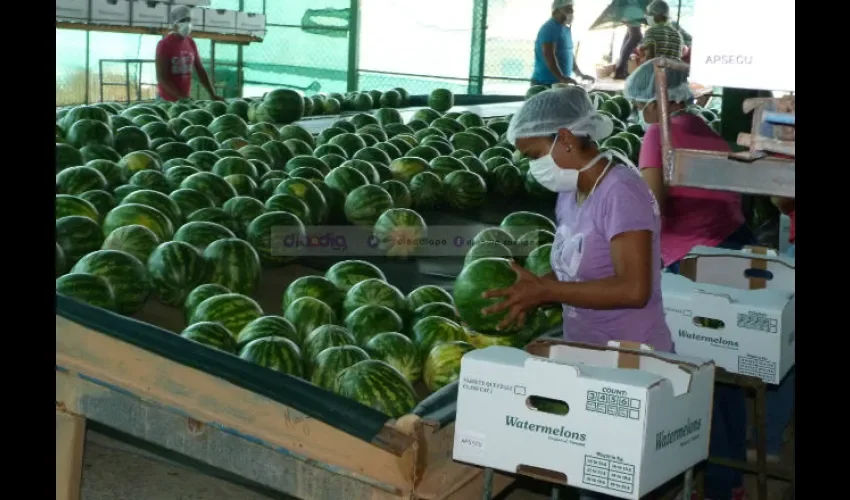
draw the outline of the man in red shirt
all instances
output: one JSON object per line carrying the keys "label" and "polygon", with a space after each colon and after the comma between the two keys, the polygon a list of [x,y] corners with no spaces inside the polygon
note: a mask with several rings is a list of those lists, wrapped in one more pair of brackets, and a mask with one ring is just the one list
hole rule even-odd
{"label": "man in red shirt", "polygon": [[191,87],[193,67],[197,73],[201,83],[215,100],[223,100],[215,92],[209,77],[202,64],[196,44],[190,36],[192,27],[190,7],[181,5],[173,8],[170,15],[170,19],[174,30],[158,42],[156,52],[156,70],[158,86],[158,93],[161,98],[168,101],[175,101],[189,98]]}

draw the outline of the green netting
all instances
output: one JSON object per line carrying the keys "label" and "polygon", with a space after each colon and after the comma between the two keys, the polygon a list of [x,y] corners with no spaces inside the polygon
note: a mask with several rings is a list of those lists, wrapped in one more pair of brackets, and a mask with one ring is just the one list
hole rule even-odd
{"label": "green netting", "polygon": [[86,57],[87,43],[86,32],[70,30],[60,30],[56,29],[56,105],[61,106],[86,102]]}

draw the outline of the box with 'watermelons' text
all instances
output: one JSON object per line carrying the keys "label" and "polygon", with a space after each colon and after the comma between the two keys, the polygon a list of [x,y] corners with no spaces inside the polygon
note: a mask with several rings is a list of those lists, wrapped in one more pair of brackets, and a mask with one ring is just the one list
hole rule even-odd
{"label": "box with 'watermelons' text", "polygon": [[223,9],[215,9],[203,8],[204,14],[204,32],[227,34],[235,34],[237,30],[236,28],[237,12]]}
{"label": "box with 'watermelons' text", "polygon": [[458,461],[529,476],[621,498],[637,500],[686,470],[707,458],[711,419],[711,405],[714,382],[714,365],[711,361],[652,351],[645,346],[611,343],[608,347],[551,340],[541,340],[529,345],[526,351],[500,346],[473,351],[463,356],[458,389],[453,458]]}
{"label": "box with 'watermelons' text", "polygon": [[699,246],[693,248],[687,257],[680,262],[679,275],[662,273],[662,291],[666,320],[678,353],[712,359],[721,367],[730,372],[761,378],[765,383],[778,385],[795,363],[795,258],[779,255],[776,250],[761,248],[750,248],[738,251]]}
{"label": "box with 'watermelons' text", "polygon": [[84,23],[88,22],[90,14],[90,0],[56,0],[56,21],[63,22],[67,22]]}

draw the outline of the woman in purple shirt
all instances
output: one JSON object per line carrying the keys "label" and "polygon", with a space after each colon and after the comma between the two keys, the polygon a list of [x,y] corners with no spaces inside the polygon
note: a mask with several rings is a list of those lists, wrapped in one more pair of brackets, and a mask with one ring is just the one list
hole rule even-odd
{"label": "woman in purple shirt", "polygon": [[524,322],[526,312],[544,303],[562,303],[564,311],[564,336],[567,340],[601,344],[614,340],[640,342],[660,351],[673,351],[670,332],[666,324],[661,296],[660,218],[658,206],[651,192],[634,167],[625,159],[615,159],[612,152],[601,153],[595,142],[609,136],[614,124],[596,111],[586,92],[579,86],[543,92],[529,99],[511,121],[507,136],[530,160],[530,172],[544,187],[559,193],[556,208],[557,230],[551,256],[552,275],[537,277],[515,264],[520,278],[512,288],[487,292],[490,297],[506,297],[505,301],[489,308],[486,312],[510,310],[502,326]]}

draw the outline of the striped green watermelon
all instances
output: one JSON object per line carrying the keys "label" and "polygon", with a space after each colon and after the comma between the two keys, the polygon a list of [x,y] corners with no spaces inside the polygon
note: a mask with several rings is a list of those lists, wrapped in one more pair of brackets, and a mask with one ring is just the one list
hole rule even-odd
{"label": "striped green watermelon", "polygon": [[310,179],[310,181],[322,194],[326,200],[327,210],[327,217],[324,223],[341,224],[344,219],[344,213],[345,195],[341,192],[330,187],[322,180],[318,179]]}
{"label": "striped green watermelon", "polygon": [[[273,123],[282,123],[289,124],[298,121],[304,116],[305,108],[303,96],[297,91],[290,89],[276,89],[269,92],[264,96],[262,101],[257,110],[257,117],[263,116]],[[286,137],[282,128],[281,133],[282,138]]]}
{"label": "striped green watermelon", "polygon": [[482,162],[476,157],[470,152],[469,156],[465,156],[460,158],[461,162],[467,167],[467,169],[479,175],[486,180],[490,180],[489,179],[490,174],[483,162]]}
{"label": "striped green watermelon", "polygon": [[400,371],[411,384],[415,384],[422,376],[422,368],[416,347],[408,337],[398,332],[384,332],[374,336],[365,344],[364,348],[371,358],[385,362]]}
{"label": "striped green watermelon", "polygon": [[413,325],[411,333],[413,342],[418,348],[420,359],[424,360],[432,348],[440,343],[466,340],[466,335],[461,325],[447,318],[439,316],[426,316],[418,321]]}
{"label": "striped green watermelon", "polygon": [[192,161],[194,166],[201,171],[211,171],[212,167],[220,158],[215,152],[209,151],[196,151],[187,157],[187,160]]}
{"label": "striped green watermelon", "polygon": [[105,215],[102,227],[104,235],[107,235],[116,229],[120,227],[131,225],[143,225],[152,231],[160,241],[167,241],[172,239],[173,233],[173,226],[168,217],[158,210],[152,207],[136,203],[130,203],[126,204],[121,204]]}
{"label": "striped green watermelon", "polygon": [[405,298],[399,289],[392,285],[380,279],[373,278],[361,281],[350,288],[346,294],[342,307],[343,315],[347,317],[350,314],[356,309],[362,306],[369,305],[384,306],[394,311],[403,318],[407,315]]}
{"label": "striped green watermelon", "polygon": [[272,159],[271,167],[277,169],[283,169],[286,163],[294,156],[291,151],[282,141],[277,140],[273,140],[263,144],[261,147]]}
{"label": "striped green watermelon", "polygon": [[274,337],[281,337],[286,338],[294,342],[298,342],[298,334],[293,324],[288,320],[279,316],[270,315],[258,318],[247,325],[236,335],[236,340],[239,348],[241,349],[248,343],[259,338]]}
{"label": "striped green watermelon", "polygon": [[248,324],[264,314],[258,303],[248,296],[235,293],[214,295],[204,300],[197,305],[192,312],[189,320],[189,324],[205,321],[219,322],[227,328],[233,338]]}
{"label": "striped green watermelon", "polygon": [[493,335],[480,333],[466,327],[467,342],[477,349],[481,349],[495,345],[520,348],[524,347],[526,343],[520,331],[513,335]]}
{"label": "striped green watermelon", "polygon": [[179,228],[174,235],[173,240],[190,244],[199,251],[202,252],[212,243],[221,239],[232,239],[236,237],[232,232],[223,226],[212,222],[188,222]]}
{"label": "striped green watermelon", "polygon": [[87,191],[94,190],[102,190],[107,188],[107,180],[99,171],[91,167],[85,166],[72,166],[64,169],[56,175],[56,192],[61,194],[78,195]]}
{"label": "striped green watermelon", "polygon": [[296,329],[299,341],[297,342],[300,346],[306,337],[314,330],[320,326],[328,324],[337,324],[337,315],[331,307],[318,299],[311,297],[301,297],[288,305],[284,311],[284,317],[293,323]]}
{"label": "striped green watermelon", "polygon": [[421,158],[416,156],[403,156],[392,161],[389,166],[394,179],[404,183],[409,184],[415,176],[421,173],[430,171],[431,168],[428,162]]}
{"label": "striped green watermelon", "polygon": [[90,274],[76,273],[62,276],[56,280],[56,293],[84,302],[90,305],[112,311],[116,310],[115,296],[107,280],[100,276]]}
{"label": "striped green watermelon", "polygon": [[112,231],[104,240],[101,248],[105,250],[119,250],[130,254],[137,258],[141,262],[146,263],[148,258],[155,248],[159,245],[160,241],[152,231],[146,227],[141,225],[130,225],[120,227]]}
{"label": "striped green watermelon", "polygon": [[334,390],[337,379],[344,370],[356,364],[370,359],[368,354],[362,349],[353,345],[343,345],[339,346],[329,347],[319,352],[311,362],[312,371],[311,372],[310,381],[317,386],[329,390]]}
{"label": "striped green watermelon", "polygon": [[210,172],[223,178],[230,175],[237,174],[243,174],[255,179],[259,177],[256,169],[249,160],[239,157],[225,157],[218,160],[213,166]]}
{"label": "striped green watermelon", "polygon": [[246,137],[248,134],[248,126],[243,118],[235,114],[231,114],[229,109],[228,113],[215,118],[208,126],[209,131],[215,134],[222,132],[230,132],[235,134],[240,137]]}
{"label": "striped green watermelon", "polygon": [[394,208],[402,208],[409,209],[412,205],[412,197],[410,191],[406,185],[399,181],[395,180],[386,180],[379,185],[388,192],[392,198]]}
{"label": "striped green watermelon", "polygon": [[140,187],[131,185],[121,185],[114,189],[113,193],[116,203],[120,203],[126,195],[141,189]]}
{"label": "striped green watermelon", "polygon": [[493,174],[497,168],[504,166],[513,166],[512,160],[499,156],[488,159],[484,164],[488,174]]}
{"label": "striped green watermelon", "polygon": [[496,258],[511,259],[513,255],[509,247],[501,243],[490,241],[485,241],[475,244],[471,247],[465,256],[464,261],[464,266],[468,265],[476,260],[484,258]]}
{"label": "striped green watermelon", "polygon": [[555,242],[554,241],[554,234],[547,230],[538,229],[527,232],[517,239],[513,247],[513,253],[524,260],[533,250],[541,245]]}
{"label": "striped green watermelon", "polygon": [[413,311],[426,304],[439,302],[453,304],[453,299],[451,294],[444,289],[435,285],[423,285],[413,290],[407,295],[406,299],[408,310]]}
{"label": "striped green watermelon", "polygon": [[129,181],[129,184],[143,189],[156,191],[167,195],[172,189],[168,180],[162,172],[154,170],[146,170],[137,173],[132,176]]}
{"label": "striped green watermelon", "polygon": [[353,286],[362,281],[370,279],[377,279],[382,281],[386,281],[386,277],[382,271],[374,265],[368,262],[360,260],[344,260],[336,263],[329,268],[324,276],[346,294]]}
{"label": "striped green watermelon", "polygon": [[147,268],[152,280],[153,288],[158,299],[165,304],[176,307],[182,305],[190,292],[196,287],[202,283],[208,274],[208,269],[201,253],[194,247],[187,243],[179,241],[171,241],[160,244],[150,255],[147,262]]}
{"label": "striped green watermelon", "polygon": [[237,349],[236,342],[228,329],[219,322],[201,321],[190,325],[181,332],[181,336],[190,340],[218,350],[232,354],[237,354]]}
{"label": "striped green watermelon", "polygon": [[144,264],[130,254],[115,250],[98,250],[85,256],[74,265],[71,272],[76,273],[92,274],[104,278],[109,284],[115,296],[116,306],[116,312],[126,315],[134,314],[142,308],[151,291],[151,285],[150,278]]}
{"label": "striped green watermelon", "polygon": [[179,205],[167,195],[157,191],[146,189],[141,189],[130,193],[124,197],[120,204],[122,205],[131,204],[138,204],[147,206],[156,209],[168,218],[174,228],[180,227],[183,219]]}
{"label": "striped green watermelon", "polygon": [[355,188],[346,198],[344,208],[344,212],[347,220],[353,224],[368,227],[373,226],[381,214],[393,207],[393,200],[389,193],[379,186],[370,184]]}
{"label": "striped green watermelon", "polygon": [[344,194],[347,195],[356,189],[365,186],[369,184],[369,180],[358,170],[350,166],[341,165],[330,172],[325,178],[325,183],[329,186],[340,191]]}
{"label": "striped green watermelon", "polygon": [[217,284],[204,284],[197,287],[189,293],[183,305],[184,317],[188,323],[194,311],[200,303],[209,298],[218,295],[230,294],[232,292],[226,288]]}
{"label": "striped green watermelon", "polygon": [[348,345],[356,345],[356,341],[352,334],[342,326],[336,325],[322,325],[313,330],[304,340],[302,344],[302,356],[305,366],[305,373],[311,376],[313,363],[316,357],[323,351],[331,347],[336,347]]}
{"label": "striped green watermelon", "polygon": [[341,371],[337,377],[334,386],[334,392],[344,397],[349,398],[383,413],[393,418],[398,418],[412,411],[417,402],[417,396],[412,386],[402,373],[385,362],[377,360],[365,360]]}
{"label": "striped green watermelon", "polygon": [[289,284],[282,298],[282,309],[285,310],[296,300],[303,297],[312,297],[321,301],[328,305],[336,312],[341,310],[344,294],[335,284],[325,277],[312,275],[298,278]]}
{"label": "striped green watermelon", "polygon": [[55,233],[56,243],[62,248],[65,258],[69,264],[73,264],[87,254],[100,248],[103,241],[103,236],[99,225],[90,218],[82,216],[66,216],[55,221]]}
{"label": "striped green watermelon", "polygon": [[125,182],[122,171],[118,164],[118,163],[102,159],[96,159],[88,162],[84,165],[93,168],[103,175],[107,182],[107,190],[113,190]]}
{"label": "striped green watermelon", "polygon": [[381,182],[381,178],[380,175],[374,166],[369,161],[351,159],[353,160],[348,160],[341,165],[352,168],[364,175],[364,176],[370,184],[377,184]]}
{"label": "striped green watermelon", "polygon": [[531,251],[525,259],[524,263],[524,267],[537,276],[544,276],[553,272],[551,266],[551,256],[552,244],[548,243],[539,246]]}
{"label": "striped green watermelon", "polygon": [[443,181],[445,189],[444,197],[453,208],[460,210],[467,210],[481,207],[485,203],[487,194],[487,186],[483,178],[477,174],[465,170],[452,172],[448,174]]}
{"label": "striped green watermelon", "polygon": [[354,310],[347,315],[345,319],[345,326],[352,334],[360,346],[365,345],[371,338],[380,333],[387,332],[398,332],[403,330],[404,324],[401,316],[390,308],[378,305],[364,305]]}
{"label": "striped green watermelon", "polygon": [[199,172],[184,179],[180,184],[180,188],[197,190],[205,195],[213,202],[214,206],[221,206],[228,200],[236,196],[236,192],[230,184],[221,177],[210,172]]}
{"label": "striped green watermelon", "polygon": [[511,235],[514,240],[518,239],[524,234],[532,230],[541,229],[548,231],[554,234],[556,230],[555,225],[551,220],[544,216],[536,213],[525,211],[518,211],[510,214],[504,218],[500,225],[500,227]]}
{"label": "striped green watermelon", "polygon": [[429,162],[440,156],[440,151],[433,147],[425,145],[421,145],[414,147],[406,153],[407,156],[412,157],[416,157],[428,162]]}
{"label": "striped green watermelon", "polygon": [[253,220],[247,227],[247,239],[256,251],[262,263],[266,265],[280,265],[292,261],[299,253],[299,247],[287,244],[293,240],[301,243],[306,237],[306,229],[298,217],[288,212],[266,212]]}
{"label": "striped green watermelon", "polygon": [[518,168],[512,165],[502,165],[495,168],[489,176],[489,182],[488,187],[492,188],[493,193],[506,198],[512,198],[522,191],[524,182],[522,173]]}
{"label": "striped green watermelon", "polygon": [[311,219],[314,224],[322,224],[327,220],[328,214],[328,207],[326,199],[320,190],[307,179],[295,178],[290,178],[281,182],[275,190],[275,194],[290,194],[302,200],[309,208]]}
{"label": "striped green watermelon", "polygon": [[457,341],[438,344],[433,347],[427,356],[424,363],[423,378],[426,386],[432,393],[453,382],[459,378],[461,366],[461,360],[464,354],[476,349],[475,347],[467,342],[463,341]]}
{"label": "striped green watermelon", "polygon": [[148,170],[157,170],[159,167],[156,159],[146,151],[135,151],[125,155],[118,163],[122,173],[122,179],[126,182],[139,171]]}
{"label": "striped green watermelon", "polygon": [[320,158],[309,155],[298,155],[289,160],[284,167],[284,171],[290,175],[295,176],[293,172],[301,168],[306,167],[312,168],[322,173],[322,175],[329,173],[331,169]]}
{"label": "striped green watermelon", "polygon": [[476,330],[485,333],[495,331],[498,324],[504,319],[508,311],[503,311],[485,316],[480,311],[485,308],[506,300],[502,297],[484,299],[483,293],[490,290],[508,288],[516,282],[518,276],[507,259],[497,258],[481,258],[464,267],[454,283],[453,293],[456,307],[463,321]]}
{"label": "striped green watermelon", "polygon": [[444,197],[444,187],[441,179],[435,174],[431,172],[423,172],[414,176],[410,183],[410,189],[414,207],[418,209],[432,209],[436,208],[441,204]]}
{"label": "striped green watermelon", "polygon": [[264,206],[268,212],[288,212],[296,216],[304,224],[311,224],[311,218],[310,210],[306,203],[301,199],[290,194],[275,194],[268,198]]}
{"label": "striped green watermelon", "polygon": [[[453,157],[454,158],[461,159],[461,160],[466,157],[475,157],[475,155],[469,151],[468,150],[460,149],[455,149],[449,156]],[[468,165],[467,168],[469,168]]]}
{"label": "striped green watermelon", "polygon": [[367,145],[361,137],[353,133],[342,133],[332,137],[328,140],[328,144],[332,144],[340,146],[345,151],[348,158],[351,158],[357,151],[366,147]]}
{"label": "striped green watermelon", "polygon": [[242,240],[234,238],[227,238],[214,241],[205,249],[203,255],[211,272],[209,282],[221,284],[236,293],[250,294],[254,292],[259,284],[261,267],[259,257],[251,245]]}
{"label": "striped green watermelon", "polygon": [[73,146],[77,148],[81,148],[88,145],[102,145],[111,147],[114,143],[114,138],[111,130],[107,124],[101,121],[86,119],[82,119],[77,121],[66,130],[66,141]]}
{"label": "striped green watermelon", "polygon": [[459,171],[466,171],[468,170],[464,163],[458,159],[450,156],[438,156],[430,161],[431,171],[437,175],[443,180],[447,174]]}
{"label": "striped green watermelon", "polygon": [[514,239],[507,231],[497,227],[492,227],[481,230],[473,239],[473,243],[476,244],[484,242],[495,242],[500,243],[509,248],[513,245]]}
{"label": "striped green watermelon", "polygon": [[250,196],[238,196],[229,200],[222,205],[222,209],[233,217],[243,234],[246,234],[247,227],[251,222],[265,212],[265,208],[262,202]]}
{"label": "striped green watermelon", "polygon": [[382,250],[386,255],[404,257],[415,253],[427,236],[427,226],[423,217],[414,210],[402,208],[391,208],[380,215],[375,224],[373,230],[374,240],[378,249]]}
{"label": "striped green watermelon", "polygon": [[55,276],[57,277],[65,274],[67,269],[67,265],[63,250],[61,248],[57,242],[55,245]]}
{"label": "striped green watermelon", "polygon": [[238,234],[240,230],[235,218],[222,209],[217,207],[211,208],[204,208],[191,213],[187,218],[187,222],[213,222],[226,228],[234,234]]}
{"label": "striped green watermelon", "polygon": [[237,196],[249,197],[253,197],[258,189],[257,183],[252,179],[246,175],[242,174],[232,174],[224,177],[224,180],[232,186]]}
{"label": "striped green watermelon", "polygon": [[55,196],[55,217],[57,220],[63,217],[70,216],[82,216],[87,217],[96,222],[100,222],[100,215],[93,204],[77,196],[59,194]]}
{"label": "striped green watermelon", "polygon": [[79,197],[91,203],[97,210],[99,214],[104,214],[116,206],[115,198],[108,192],[101,190],[92,190],[80,194]]}
{"label": "striped green watermelon", "polygon": [[379,148],[372,146],[358,150],[352,157],[353,160],[361,160],[369,162],[373,164],[379,164],[388,166],[392,160],[386,152]]}
{"label": "striped green watermelon", "polygon": [[411,326],[416,324],[420,320],[429,316],[438,316],[460,323],[460,318],[455,309],[453,304],[440,302],[432,302],[421,306],[414,310],[412,317],[410,322]]}
{"label": "striped green watermelon", "polygon": [[303,365],[300,350],[296,344],[289,338],[273,336],[258,338],[247,343],[239,352],[239,357],[245,360],[276,371],[297,377],[303,377]]}

